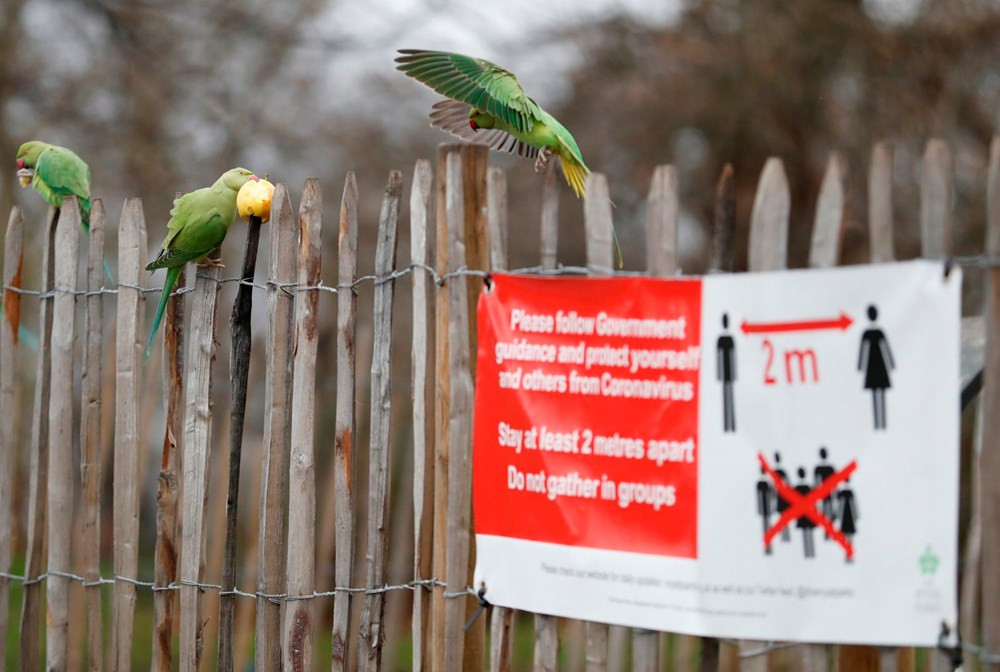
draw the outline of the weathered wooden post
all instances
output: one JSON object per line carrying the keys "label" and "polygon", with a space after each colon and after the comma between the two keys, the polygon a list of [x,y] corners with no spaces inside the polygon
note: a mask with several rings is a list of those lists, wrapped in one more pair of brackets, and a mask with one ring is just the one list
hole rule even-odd
{"label": "weathered wooden post", "polygon": [[[412,276],[412,383],[413,405],[412,412],[414,451],[413,495],[414,511],[414,547],[413,574],[415,581],[431,577],[433,506],[433,414],[427,411],[433,408],[433,393],[432,380],[428,373],[432,352],[429,340],[432,316],[431,290],[435,287],[424,268],[414,268]],[[415,166],[410,202],[411,232],[411,263],[430,265],[428,230],[431,213],[432,167],[427,160],[419,160]],[[413,644],[412,669],[416,672],[421,672],[430,666],[428,646],[430,593],[422,587],[417,587],[413,594],[412,639]]]}
{"label": "weathered wooden post", "polygon": [[[260,496],[257,591],[269,595],[281,594],[285,591],[284,505],[288,484],[288,461],[290,437],[290,420],[292,329],[294,294],[285,286],[295,282],[297,229],[286,186],[278,183],[272,198],[270,232],[271,238],[269,282],[267,291],[269,319],[266,359],[266,380],[264,418],[264,453]],[[256,671],[279,671],[281,663],[281,602],[258,598],[256,622]]]}
{"label": "weathered wooden post", "polygon": [[[505,174],[499,167],[489,167],[487,174],[487,213],[491,271],[505,271],[508,266],[508,249],[507,190]],[[514,609],[494,606],[492,610],[489,667],[490,672],[508,672],[512,669]]]}
{"label": "weathered wooden post", "polygon": [[[140,466],[139,461],[141,434],[140,411],[142,398],[143,316],[145,299],[142,289],[145,277],[146,232],[141,200],[137,198],[126,199],[119,227],[119,288],[117,311],[115,439],[114,444],[114,571],[116,576],[136,577],[138,564]],[[112,672],[131,671],[131,657],[136,585],[119,580],[114,587],[114,607],[112,625]]]}
{"label": "weathered wooden post", "polygon": [[[788,222],[790,209],[790,197],[787,179],[780,159],[772,157],[766,161],[759,181],[753,204],[750,226],[748,253],[749,257],[748,264],[750,271],[762,271],[781,270],[787,267]],[[764,654],[741,659],[740,668],[741,672],[765,672],[768,668],[768,656]],[[743,640],[740,646],[741,652],[761,647],[761,643]]]}
{"label": "weathered wooden post", "polygon": [[[0,416],[9,420],[0,424],[0,572],[7,573],[11,569],[12,542],[14,519],[12,502],[18,431],[18,404],[16,367],[20,318],[20,295],[12,289],[4,289],[2,293],[3,317],[0,321]],[[14,207],[11,211],[5,236],[2,274],[4,287],[20,288],[23,259],[23,222],[20,208]],[[6,638],[9,616],[9,582],[7,578],[0,577],[0,634],[0,661],[6,661]]]}
{"label": "weathered wooden post", "polygon": [[[598,173],[592,173],[587,177],[586,186],[587,198],[584,205],[584,220],[586,232],[586,253],[589,276],[608,276],[613,274],[613,227],[610,196],[605,176]],[[586,672],[603,672],[608,662],[608,628],[606,624],[588,622],[586,628],[587,638],[586,651]]]}
{"label": "weathered wooden post", "polygon": [[[295,334],[292,406],[296,410],[292,420],[289,468],[289,500],[287,558],[287,593],[294,596],[312,595],[315,590],[315,460],[314,446],[316,397],[315,386],[318,331],[319,284],[321,280],[321,247],[322,201],[318,180],[310,177],[306,182],[299,211],[298,288],[295,310]],[[305,671],[312,669],[312,649],[314,610],[312,599],[289,601],[286,607],[284,630],[284,664],[287,670]]]}
{"label": "weathered wooden post", "polygon": [[[51,395],[48,409],[50,434],[47,492],[49,516],[47,552],[49,572],[67,572],[72,571],[69,540],[72,534],[74,488],[73,447],[73,385],[66,382],[74,379],[75,309],[79,254],[80,222],[79,206],[76,197],[66,197],[56,229],[54,278],[53,321],[59,328],[53,330],[51,341]],[[56,573],[49,573],[46,594],[46,666],[48,670],[61,671],[67,668],[69,617],[69,579]]]}
{"label": "weathered wooden post", "polygon": [[[370,589],[385,586],[387,573],[389,494],[390,428],[391,410],[390,380],[392,312],[395,280],[383,279],[376,283],[374,302],[374,335],[371,369],[371,427],[369,460],[368,559],[366,586]],[[380,215],[375,270],[377,278],[389,276],[395,269],[399,207],[402,191],[402,174],[395,170],[390,172]],[[385,630],[383,619],[385,596],[381,591],[365,595],[361,614],[359,668],[366,672],[377,672],[381,667]]]}
{"label": "weathered wooden post", "polygon": [[[482,270],[488,269],[488,248],[486,230],[486,171],[488,163],[488,148],[484,145],[460,143],[438,145],[436,187],[437,220],[436,231],[436,269],[439,274],[448,272],[450,259],[446,196],[447,156],[457,152],[461,158],[465,231],[465,260],[457,265]],[[435,428],[433,573],[438,579],[446,580],[449,475],[450,418],[449,411],[450,388],[449,355],[449,293],[438,287],[435,299]],[[445,598],[441,589],[436,589],[432,597],[432,670],[445,670]],[[477,621],[465,636],[463,665],[468,669],[480,669],[484,657],[485,628],[482,621]],[[481,280],[471,277],[467,294],[470,312],[474,312]],[[478,605],[471,597],[465,601],[467,618],[474,612]],[[469,320],[469,343],[475,343],[475,321]],[[469,555],[469,576],[475,561],[474,549]],[[474,368],[474,359],[470,364]]]}
{"label": "weathered wooden post", "polygon": [[[353,494],[353,472],[355,439],[356,349],[355,341],[356,295],[348,286],[354,282],[357,268],[358,190],[354,173],[350,172],[346,176],[340,211],[338,247],[338,287],[337,338],[337,388],[335,446],[335,484],[336,532],[335,585],[345,587],[352,585],[354,555],[355,505]],[[347,671],[351,594],[346,592],[335,595],[332,631],[332,669],[336,672]]]}

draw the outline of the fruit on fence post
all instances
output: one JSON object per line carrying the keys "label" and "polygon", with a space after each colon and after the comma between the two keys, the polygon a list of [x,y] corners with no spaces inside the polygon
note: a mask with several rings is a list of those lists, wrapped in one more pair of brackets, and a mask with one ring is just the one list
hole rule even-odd
{"label": "fruit on fence post", "polygon": [[249,181],[241,187],[237,195],[237,207],[240,217],[248,221],[252,217],[257,217],[263,222],[267,222],[269,218],[272,198],[275,186],[265,178]]}

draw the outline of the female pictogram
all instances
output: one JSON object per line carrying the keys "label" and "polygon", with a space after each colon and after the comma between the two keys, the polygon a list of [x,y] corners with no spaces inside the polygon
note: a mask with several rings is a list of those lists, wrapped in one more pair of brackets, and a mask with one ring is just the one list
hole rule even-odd
{"label": "female pictogram", "polygon": [[878,315],[877,308],[873,305],[868,305],[867,314],[873,325],[862,334],[859,355],[858,370],[865,373],[864,388],[872,391],[874,422],[875,429],[886,429],[885,390],[891,387],[889,371],[895,367],[888,341],[884,333],[875,324]]}
{"label": "female pictogram", "polygon": [[[850,479],[846,478],[843,485],[839,490],[836,495],[838,501],[837,510],[837,514],[840,530],[850,543],[856,531],[856,521],[860,518],[853,490],[850,486]],[[852,556],[847,556],[846,560],[849,564],[852,560]]]}

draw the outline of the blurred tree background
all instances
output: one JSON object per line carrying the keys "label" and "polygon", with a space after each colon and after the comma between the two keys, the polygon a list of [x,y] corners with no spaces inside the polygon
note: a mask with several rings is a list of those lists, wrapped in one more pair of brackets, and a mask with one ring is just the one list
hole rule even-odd
{"label": "blurred tree background", "polygon": [[[639,221],[648,180],[656,163],[671,162],[679,168],[684,211],[685,269],[703,270],[712,187],[725,161],[735,164],[741,225],[745,227],[757,175],[769,154],[783,158],[792,189],[791,263],[804,264],[818,183],[829,151],[841,152],[849,168],[848,259],[863,260],[867,163],[872,142],[885,139],[895,145],[900,256],[916,254],[914,205],[923,143],[932,135],[946,138],[955,149],[957,243],[978,250],[987,142],[1000,124],[1000,8],[994,0],[690,0],[686,3],[596,2],[590,11],[556,0],[547,11],[521,0],[493,9],[439,0],[399,0],[381,5],[378,12],[324,0],[273,3],[246,1],[7,0],[0,32],[0,156],[12,157],[19,142],[34,136],[74,147],[94,169],[94,190],[116,214],[115,200],[141,193],[153,233],[175,193],[209,183],[226,168],[239,163],[288,183],[296,195],[305,176],[318,176],[331,192],[349,168],[358,172],[363,194],[381,184],[388,168],[410,169],[415,159],[429,156],[446,137],[426,127],[426,112],[435,95],[393,71],[394,49],[405,45],[458,50],[490,58],[518,73],[527,90],[575,133],[589,166],[608,175],[627,257],[633,266],[643,263]],[[495,157],[511,168],[512,222],[535,224],[540,183],[527,163]],[[564,191],[562,256],[568,262],[583,258],[578,233],[580,211]],[[519,236],[514,262],[533,263],[532,236]],[[14,201],[14,175],[0,182],[0,205],[5,213]],[[17,202],[35,205],[25,192]]]}
{"label": "blurred tree background", "polygon": [[[394,70],[395,48],[414,47],[450,50],[486,57],[516,72],[528,92],[572,130],[591,169],[607,174],[627,269],[644,267],[644,199],[656,164],[676,164],[680,180],[682,266],[689,274],[706,269],[714,183],[727,161],[735,167],[738,204],[737,268],[745,268],[747,223],[759,172],[769,155],[782,158],[792,191],[790,264],[805,266],[817,193],[829,152],[839,152],[847,165],[848,200],[843,255],[846,264],[867,261],[866,182],[871,145],[882,139],[893,144],[897,257],[917,256],[920,161],[928,137],[943,137],[955,151],[954,248],[958,254],[982,251],[988,144],[1000,127],[1000,4],[995,0],[601,0],[591,2],[509,0],[500,6],[439,0],[398,0],[372,5],[333,0],[31,0],[5,0],[0,9],[0,159],[8,169],[0,185],[0,212],[18,203],[26,209],[25,287],[37,287],[42,203],[30,190],[17,190],[13,159],[19,143],[35,138],[72,147],[92,165],[93,195],[104,199],[108,214],[107,255],[115,259],[115,230],[124,197],[143,196],[151,257],[162,240],[173,194],[207,185],[226,169],[239,164],[288,184],[296,208],[306,176],[319,177],[325,194],[324,282],[336,283],[336,222],[345,172],[356,171],[361,192],[359,274],[372,272],[378,210],[388,170],[401,168],[405,178],[399,264],[409,260],[406,219],[410,177],[415,160],[434,157],[437,143],[451,141],[426,122],[434,94]],[[512,268],[537,264],[540,179],[526,160],[496,155],[491,159],[508,169]],[[318,375],[318,523],[327,526],[331,500],[323,487],[333,433],[335,303],[328,296],[321,304],[323,318]],[[399,340],[394,365],[394,483],[408,479],[410,381],[407,340]],[[560,260],[568,264],[583,262],[582,205],[561,182]],[[255,489],[262,418],[252,412],[248,418],[241,529],[256,525]],[[393,496],[396,556],[391,582],[408,579],[412,531],[405,496]],[[370,310],[364,308],[358,323],[359,445],[365,446],[367,403],[364,388],[370,356]],[[150,457],[143,490],[143,553],[152,548],[156,460]],[[159,456],[159,380],[148,375],[150,454]],[[257,293],[253,382],[263,380],[264,302]],[[223,250],[227,276],[236,275],[243,248],[243,226],[237,223]],[[409,338],[409,285],[397,291],[396,338]],[[228,409],[227,375],[220,368],[216,409]],[[224,332],[233,290],[223,292],[219,330]],[[24,324],[35,325],[36,302],[25,301]],[[250,409],[262,405],[263,385],[250,389]],[[224,509],[223,486],[213,489],[212,511]],[[227,362],[228,334],[220,333],[219,365]],[[225,473],[224,450],[217,450],[212,473]],[[23,545],[23,509],[15,533],[15,554]],[[366,451],[359,451],[358,476],[366,484]],[[113,301],[108,301],[105,333],[113,334]],[[268,265],[266,237],[258,266],[259,279]],[[225,446],[224,422],[216,423],[216,445]],[[394,594],[388,605],[399,614],[405,598]],[[370,306],[372,288],[364,286],[359,305]],[[112,404],[108,402],[105,440],[110,442]],[[32,376],[32,358],[24,358],[22,376]],[[105,379],[113,381],[112,359],[106,360]],[[333,579],[318,571],[319,590]],[[110,550],[110,517],[102,527]],[[364,525],[356,547],[364,558]],[[31,401],[21,399],[25,419]]]}

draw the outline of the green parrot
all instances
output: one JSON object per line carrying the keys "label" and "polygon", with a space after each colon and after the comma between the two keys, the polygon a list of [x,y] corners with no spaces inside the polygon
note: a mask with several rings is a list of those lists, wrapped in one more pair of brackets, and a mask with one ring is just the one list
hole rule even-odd
{"label": "green parrot", "polygon": [[[61,208],[64,196],[76,196],[79,204],[81,223],[85,232],[89,237],[90,197],[90,168],[77,154],[66,148],[35,140],[21,144],[16,157],[17,175],[22,187],[27,187],[29,182],[46,202],[57,208]],[[113,277],[105,260],[103,266],[108,279],[113,282]]]}
{"label": "green parrot", "polygon": [[[428,86],[447,98],[434,104],[430,115],[431,125],[465,140],[481,142],[493,149],[535,159],[535,172],[543,173],[550,157],[557,156],[564,176],[577,197],[585,197],[585,178],[590,171],[572,134],[556,119],[526,94],[513,73],[484,59],[447,52],[401,48],[397,69]],[[615,243],[619,265],[623,264],[616,234]]]}
{"label": "green parrot", "polygon": [[463,139],[482,142],[495,150],[515,153],[523,157],[536,159],[535,172],[543,172],[550,156],[558,156],[566,180],[578,197],[585,196],[584,179],[589,172],[574,138],[562,124],[526,95],[513,73],[486,60],[447,52],[409,49],[401,49],[397,69],[425,84],[448,99],[436,103],[430,116],[432,125]]}
{"label": "green parrot", "polygon": [[210,187],[200,189],[183,195],[175,200],[167,226],[168,232],[157,257],[145,267],[150,271],[166,267],[167,274],[145,355],[148,360],[167,302],[181,271],[187,263],[192,261],[201,262],[213,251],[221,245],[236,216],[236,199],[240,188],[249,181],[259,181],[258,177],[249,170],[242,168],[233,168],[225,173]]}

